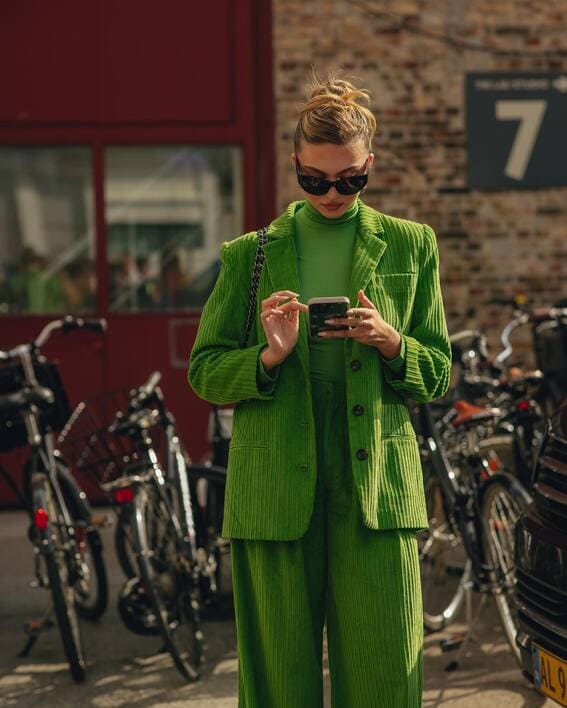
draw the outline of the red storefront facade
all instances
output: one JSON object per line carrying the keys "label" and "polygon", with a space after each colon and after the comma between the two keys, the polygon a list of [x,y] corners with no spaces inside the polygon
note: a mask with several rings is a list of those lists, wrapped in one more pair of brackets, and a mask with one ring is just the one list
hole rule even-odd
{"label": "red storefront facade", "polygon": [[[109,332],[103,337],[85,333],[52,339],[44,353],[59,361],[72,404],[99,392],[142,383],[154,369],[162,372],[162,387],[192,456],[197,460],[205,451],[209,405],[196,397],[186,382],[186,362],[197,328],[202,301],[211,282],[219,244],[269,221],[274,215],[274,162],[271,21],[270,3],[259,0],[220,0],[213,5],[170,0],[159,6],[147,0],[42,3],[24,0],[0,10],[0,63],[3,87],[0,102],[0,237],[5,239],[4,284],[17,280],[19,263],[43,263],[52,276],[79,272],[71,267],[81,252],[93,271],[91,300],[82,301],[78,313],[107,318]],[[57,309],[57,298],[23,305],[13,286],[0,314],[0,349],[31,340],[46,322],[66,313]],[[188,289],[186,298],[154,298],[149,307],[141,300],[142,268],[153,269],[163,288],[166,267],[180,279],[192,268],[194,284],[206,280],[207,287]],[[135,285],[122,283],[116,274],[124,265],[131,245],[137,252]],[[66,165],[64,194],[58,189],[54,163]],[[6,456],[2,462],[15,470],[25,451]],[[12,496],[0,485],[0,504],[11,504]],[[80,202],[81,228],[71,227]]]}

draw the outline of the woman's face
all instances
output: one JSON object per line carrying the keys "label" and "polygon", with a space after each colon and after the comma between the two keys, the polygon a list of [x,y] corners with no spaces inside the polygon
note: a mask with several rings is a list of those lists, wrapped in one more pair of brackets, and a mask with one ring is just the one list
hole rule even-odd
{"label": "woman's face", "polygon": [[[302,174],[319,177],[333,181],[340,178],[364,173],[368,171],[374,160],[374,153],[369,153],[361,140],[344,145],[338,145],[330,143],[313,144],[302,141],[299,153],[292,153],[292,160]],[[359,196],[360,192],[350,195],[343,195],[337,192],[334,186],[327,193],[319,196],[309,194],[302,191],[305,198],[324,216],[328,218],[337,218],[346,212]]]}

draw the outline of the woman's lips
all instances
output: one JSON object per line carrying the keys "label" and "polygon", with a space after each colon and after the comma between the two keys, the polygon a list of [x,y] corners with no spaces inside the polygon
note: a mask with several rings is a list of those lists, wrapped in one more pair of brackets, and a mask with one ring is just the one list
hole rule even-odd
{"label": "woman's lips", "polygon": [[343,205],[339,203],[331,203],[329,204],[322,204],[322,205],[325,209],[334,210],[338,209]]}

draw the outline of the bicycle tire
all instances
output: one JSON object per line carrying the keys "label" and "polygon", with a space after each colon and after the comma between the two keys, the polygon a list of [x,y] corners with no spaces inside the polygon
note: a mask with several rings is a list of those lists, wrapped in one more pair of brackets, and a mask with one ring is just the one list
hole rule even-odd
{"label": "bicycle tire", "polygon": [[498,474],[488,480],[483,490],[481,506],[481,514],[483,533],[483,549],[485,560],[491,567],[490,575],[495,587],[493,593],[501,623],[508,642],[517,662],[521,666],[520,650],[515,641],[519,626],[515,601],[515,567],[514,560],[515,538],[515,526],[518,519],[530,502],[530,496],[521,483],[507,474]]}
{"label": "bicycle tire", "polygon": [[42,538],[48,542],[40,544],[41,552],[45,564],[56,617],[64,649],[73,679],[79,683],[85,680],[85,663],[82,648],[80,629],[75,602],[73,585],[69,583],[69,570],[67,554],[65,547],[67,541],[64,537],[65,529],[55,496],[52,492],[49,480],[45,474],[33,474],[31,479],[33,511],[44,509],[47,513],[47,527],[41,532]]}
{"label": "bicycle tire", "polygon": [[132,542],[132,535],[129,518],[121,511],[115,528],[114,535],[114,546],[119,563],[122,570],[127,579],[131,579],[138,576],[136,556]]}
{"label": "bicycle tire", "polygon": [[[75,595],[75,602],[78,614],[81,618],[91,621],[97,621],[104,613],[108,604],[108,581],[102,543],[99,532],[95,530],[89,530],[86,535],[84,550],[81,554],[83,563],[88,565],[88,575],[84,567],[82,575],[77,584]],[[89,556],[92,562],[88,562]]]}
{"label": "bicycle tire", "polygon": [[[199,625],[198,602],[194,585],[186,567],[186,560],[181,555],[177,545],[176,532],[167,511],[163,511],[157,490],[143,484],[137,490],[133,504],[132,538],[136,551],[140,574],[145,589],[152,602],[165,644],[178,670],[187,681],[196,681],[200,676],[199,668],[202,661],[202,635]],[[184,635],[179,634],[184,629]]]}
{"label": "bicycle tire", "polygon": [[424,465],[424,483],[429,523],[428,530],[417,534],[418,543],[423,609],[423,620],[425,629],[429,632],[440,631],[454,621],[462,606],[465,596],[465,587],[471,578],[472,564],[468,557],[458,532],[451,528],[446,511],[447,505],[441,486],[435,474],[428,465]]}

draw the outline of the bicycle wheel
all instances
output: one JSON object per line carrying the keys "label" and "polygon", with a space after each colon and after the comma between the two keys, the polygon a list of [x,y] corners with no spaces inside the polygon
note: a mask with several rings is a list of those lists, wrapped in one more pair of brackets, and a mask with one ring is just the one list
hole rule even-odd
{"label": "bicycle wheel", "polygon": [[491,578],[495,585],[493,593],[505,634],[516,660],[521,665],[520,650],[516,643],[516,637],[519,625],[517,607],[515,601],[515,563],[514,559],[516,522],[529,503],[530,497],[521,484],[513,478],[503,474],[489,479],[483,491],[481,512],[483,531],[483,549],[486,561],[491,567]]}
{"label": "bicycle wheel", "polygon": [[160,626],[166,647],[172,657],[177,668],[187,681],[193,681],[199,678],[199,670],[202,660],[202,635],[199,625],[199,605],[197,589],[192,577],[190,564],[182,549],[182,541],[174,525],[170,510],[161,499],[157,489],[147,486],[139,486],[133,505],[132,540],[136,549],[140,574],[146,593],[151,600],[156,614],[156,623]]}
{"label": "bicycle wheel", "polygon": [[121,510],[118,521],[115,527],[114,538],[114,544],[118,560],[123,572],[128,579],[138,576],[137,567],[136,555],[133,547],[132,534],[129,517]]}
{"label": "bicycle wheel", "polygon": [[453,621],[461,608],[464,598],[466,583],[470,580],[472,564],[468,557],[459,533],[451,527],[446,510],[446,504],[438,477],[424,465],[425,475],[424,482],[429,523],[428,530],[417,534],[420,565],[424,619],[424,626],[429,632],[439,631]]}
{"label": "bicycle wheel", "polygon": [[57,621],[62,639],[64,651],[69,663],[71,673],[75,681],[82,682],[85,677],[85,664],[82,648],[80,630],[75,603],[75,592],[74,585],[76,573],[70,565],[74,554],[68,552],[69,540],[66,524],[46,474],[36,474],[32,475],[31,483],[34,517],[44,519],[45,526],[41,530],[41,540],[47,542],[40,544],[41,553],[45,563]]}
{"label": "bicycle wheel", "polygon": [[82,618],[92,621],[99,619],[106,609],[108,602],[108,583],[101,539],[98,531],[92,530],[85,532],[80,528],[75,530],[79,546],[80,560],[80,576],[75,586],[75,602],[77,611]]}

